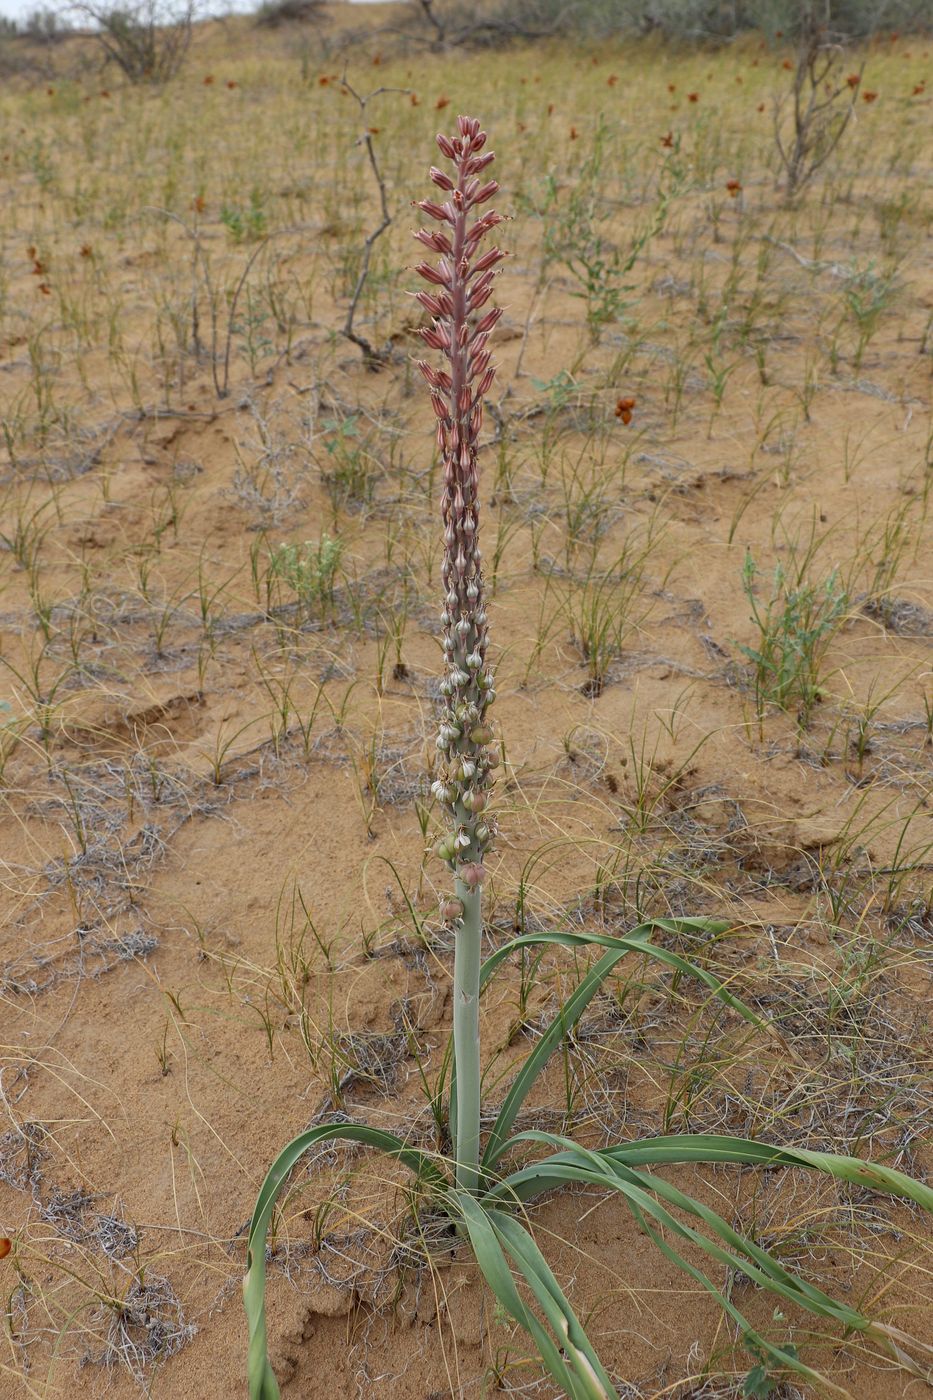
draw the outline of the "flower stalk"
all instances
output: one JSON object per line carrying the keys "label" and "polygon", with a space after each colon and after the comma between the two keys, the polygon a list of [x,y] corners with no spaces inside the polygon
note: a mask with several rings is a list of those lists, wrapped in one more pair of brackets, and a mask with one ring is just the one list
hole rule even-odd
{"label": "flower stalk", "polygon": [[447,199],[442,203],[426,198],[415,205],[439,227],[419,230],[414,237],[440,259],[419,264],[417,270],[432,289],[416,296],[433,320],[420,333],[427,346],[444,354],[448,366],[437,370],[422,360],[418,365],[430,388],[443,470],[442,518],[444,533],[442,576],[445,597],[442,616],[445,671],[441,686],[443,705],[437,738],[438,764],[433,793],[448,815],[449,827],[435,851],[455,875],[455,897],[441,908],[456,930],[454,981],[454,1045],[456,1088],[454,1148],[458,1186],[474,1192],[478,1184],[480,1104],[479,989],[481,955],[483,862],[496,831],[487,807],[496,762],[487,712],[495,697],[494,678],[487,659],[488,634],[479,535],[477,444],[483,418],[483,399],[496,375],[487,344],[501,313],[496,307],[479,314],[490,298],[498,264],[505,255],[496,247],[479,252],[485,235],[503,220],[495,211],[477,212],[498,192],[498,182],[479,178],[494,158],[478,119],[460,116],[455,137],[437,136],[438,148],[453,167],[452,174],[432,166],[430,178]]}

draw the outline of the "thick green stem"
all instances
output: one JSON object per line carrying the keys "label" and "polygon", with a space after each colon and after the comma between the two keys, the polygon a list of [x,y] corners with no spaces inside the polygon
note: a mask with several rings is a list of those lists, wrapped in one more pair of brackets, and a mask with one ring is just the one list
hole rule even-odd
{"label": "thick green stem", "polygon": [[456,894],[463,906],[463,914],[457,925],[455,953],[453,1030],[456,1071],[456,1140],[454,1145],[457,1186],[472,1193],[477,1190],[479,1179],[480,1115],[480,1056],[479,1001],[482,930],[482,887],[469,888],[463,881],[456,879]]}

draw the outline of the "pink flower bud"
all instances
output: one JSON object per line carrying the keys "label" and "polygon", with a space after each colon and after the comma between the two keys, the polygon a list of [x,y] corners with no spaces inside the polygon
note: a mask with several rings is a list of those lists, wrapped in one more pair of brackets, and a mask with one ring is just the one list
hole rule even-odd
{"label": "pink flower bud", "polygon": [[494,180],[491,180],[478,189],[472,200],[473,205],[482,204],[494,196],[500,188],[498,182]]}
{"label": "pink flower bud", "polygon": [[442,313],[441,303],[437,298],[428,293],[423,291],[419,291],[414,295],[420,304],[434,316],[440,316]]}
{"label": "pink flower bud", "polygon": [[440,150],[447,158],[452,159],[455,157],[455,150],[453,144],[449,138],[442,134],[436,135],[436,142]]}
{"label": "pink flower bud", "polygon": [[430,217],[442,222],[446,221],[453,222],[452,218],[446,207],[440,205],[430,200],[424,200],[416,202],[416,206],[424,213]]}
{"label": "pink flower bud", "polygon": [[475,329],[475,336],[486,335],[494,328],[502,314],[502,309],[498,307],[491,310],[480,320]]}
{"label": "pink flower bud", "polygon": [[441,904],[440,909],[441,918],[449,922],[454,922],[462,917],[464,910],[461,900],[450,899]]}
{"label": "pink flower bud", "polygon": [[474,889],[482,884],[486,877],[486,872],[484,866],[478,863],[472,863],[458,867],[457,875],[469,889]]}
{"label": "pink flower bud", "polygon": [[454,189],[454,182],[449,175],[437,168],[432,166],[429,171],[429,175],[432,181],[440,188],[445,191],[450,191]]}
{"label": "pink flower bud", "polygon": [[473,276],[479,274],[493,267],[505,257],[504,253],[496,247],[494,247],[481,256],[473,265]]}
{"label": "pink flower bud", "polygon": [[450,287],[449,279],[443,273],[426,262],[421,262],[416,266],[415,271],[427,281],[435,285]]}

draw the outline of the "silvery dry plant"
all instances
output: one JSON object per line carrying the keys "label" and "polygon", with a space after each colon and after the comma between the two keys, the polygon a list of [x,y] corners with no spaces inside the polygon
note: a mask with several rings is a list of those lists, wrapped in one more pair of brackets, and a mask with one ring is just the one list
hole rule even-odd
{"label": "silvery dry plant", "polygon": [[[279,1391],[266,1348],[265,1289],[269,1231],[280,1190],[303,1153],[328,1140],[347,1139],[379,1149],[408,1168],[416,1179],[415,1208],[447,1215],[497,1299],[501,1314],[526,1332],[551,1379],[570,1400],[618,1400],[618,1391],[529,1230],[527,1203],[568,1183],[621,1196],[642,1233],[718,1301],[767,1376],[786,1369],[818,1383],[824,1379],[801,1359],[793,1345],[766,1338],[740,1311],[741,1292],[714,1280],[744,1278],[789,1306],[878,1341],[901,1366],[923,1376],[933,1363],[933,1348],[829,1295],[791,1270],[711,1208],[672,1185],[657,1168],[693,1164],[799,1168],[908,1200],[933,1212],[933,1189],[882,1163],[724,1135],[690,1134],[650,1137],[594,1150],[550,1131],[512,1131],[537,1078],[616,967],[627,957],[650,959],[679,977],[694,976],[735,1016],[778,1043],[783,1054],[807,1072],[773,1026],[726,989],[712,973],[666,947],[664,935],[717,938],[731,926],[706,918],[655,919],[622,936],[570,927],[525,934],[494,947],[483,962],[482,895],[486,856],[495,831],[487,806],[494,762],[487,714],[495,692],[489,663],[479,531],[477,449],[483,398],[494,378],[487,344],[499,313],[486,307],[502,252],[479,247],[501,216],[480,210],[497,191],[496,182],[480,178],[493,159],[477,119],[460,116],[456,136],[436,139],[453,172],[431,169],[442,199],[418,205],[432,225],[415,236],[437,259],[418,268],[433,290],[417,294],[433,322],[421,332],[427,345],[445,357],[446,368],[420,367],[430,386],[443,469],[445,667],[436,793],[451,823],[436,849],[454,875],[454,896],[442,910],[455,929],[453,1042],[442,1062],[430,1105],[438,1129],[435,1151],[412,1147],[399,1135],[352,1121],[325,1123],[303,1131],[279,1154],[261,1186],[248,1235],[244,1298],[249,1330],[248,1376],[250,1400],[277,1400]],[[582,954],[590,944],[603,949],[521,1064],[481,1142],[479,1009],[481,993],[503,961],[529,949],[568,948]],[[624,1337],[625,1319],[612,1314],[611,1332]],[[696,1261],[705,1254],[716,1266],[706,1274]],[[448,1129],[454,1160],[444,1155]]]}

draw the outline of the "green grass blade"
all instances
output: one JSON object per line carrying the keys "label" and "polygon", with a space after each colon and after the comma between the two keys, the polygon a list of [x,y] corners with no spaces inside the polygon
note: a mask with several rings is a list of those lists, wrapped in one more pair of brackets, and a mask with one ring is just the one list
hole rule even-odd
{"label": "green grass blade", "polygon": [[586,1394],[597,1400],[618,1400],[617,1394],[582,1326],[530,1233],[513,1217],[494,1212],[489,1215],[497,1235],[536,1297],[553,1331],[561,1337],[564,1355],[576,1372]]}
{"label": "green grass blade", "polygon": [[553,1379],[571,1400],[594,1400],[593,1392],[582,1389],[575,1374],[568,1369],[555,1342],[544,1327],[527,1306],[519,1294],[493,1223],[493,1213],[485,1211],[467,1192],[449,1192],[448,1199],[450,1205],[459,1209],[480,1270],[502,1307],[528,1334],[537,1348],[540,1358]]}
{"label": "green grass blade", "polygon": [[680,920],[661,920],[637,927],[631,934],[621,937],[594,933],[554,931],[521,936],[499,949],[483,965],[481,986],[505,957],[522,947],[545,943],[574,948],[595,944],[608,950],[586,974],[522,1065],[505,1098],[487,1141],[482,1164],[488,1173],[508,1148],[508,1135],[528,1093],[568,1030],[573,1027],[616,964],[629,952],[640,952],[684,974],[696,977],[712,990],[713,994],[755,1027],[770,1032],[769,1024],[730,993],[714,975],[650,941],[654,927],[674,931],[686,929],[720,933],[730,926],[713,920],[684,919]]}
{"label": "green grass blade", "polygon": [[392,1134],[362,1125],[339,1123],[322,1125],[298,1135],[279,1153],[262,1184],[253,1213],[247,1243],[247,1265],[243,1283],[244,1304],[248,1321],[249,1343],[247,1366],[249,1400],[279,1400],[280,1392],[268,1357],[267,1334],[265,1317],[266,1243],[268,1228],[277,1197],[289,1173],[303,1154],[320,1142],[337,1139],[350,1139],[379,1149],[406,1165],[423,1181],[439,1189],[446,1189],[446,1180],[436,1165],[422,1153],[407,1146]]}

